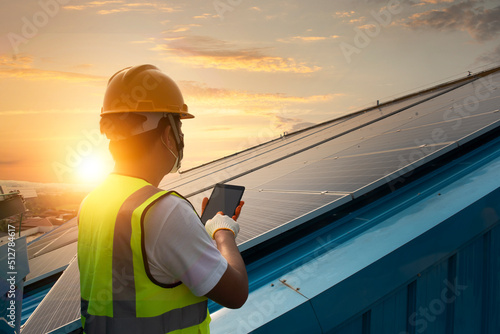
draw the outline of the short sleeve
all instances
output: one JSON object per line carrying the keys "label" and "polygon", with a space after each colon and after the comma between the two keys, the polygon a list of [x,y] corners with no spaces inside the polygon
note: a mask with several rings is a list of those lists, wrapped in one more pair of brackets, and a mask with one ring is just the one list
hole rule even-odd
{"label": "short sleeve", "polygon": [[151,275],[159,282],[168,284],[181,281],[197,296],[205,295],[217,284],[227,268],[227,262],[216,247],[213,241],[208,235],[198,216],[193,210],[192,206],[185,200],[173,195],[169,195],[162,198],[146,213],[144,224],[144,239],[146,252]]}

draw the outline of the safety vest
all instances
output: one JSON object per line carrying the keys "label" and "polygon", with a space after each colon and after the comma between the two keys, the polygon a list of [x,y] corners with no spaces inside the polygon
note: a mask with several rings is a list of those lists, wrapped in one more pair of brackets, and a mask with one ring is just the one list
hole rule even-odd
{"label": "safety vest", "polygon": [[111,174],[105,181],[85,198],[79,213],[78,260],[80,276],[82,326],[85,333],[173,333],[178,334],[209,333],[210,316],[208,312],[206,297],[196,297],[183,283],[163,284],[155,280],[150,273],[144,245],[144,219],[148,209],[160,198],[170,195],[181,196],[174,192],[163,191],[140,179],[121,175]]}

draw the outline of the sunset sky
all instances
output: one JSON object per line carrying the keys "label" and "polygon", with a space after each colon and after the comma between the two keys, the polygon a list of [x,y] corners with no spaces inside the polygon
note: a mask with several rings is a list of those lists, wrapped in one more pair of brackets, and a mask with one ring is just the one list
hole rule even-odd
{"label": "sunset sky", "polygon": [[500,1],[416,0],[314,0],[310,1],[246,0],[162,1],[0,0],[0,180],[20,180],[38,182],[89,183],[112,168],[105,138],[98,134],[99,114],[108,77],[126,66],[150,63],[156,65],[178,83],[190,110],[197,118],[183,122],[186,145],[183,170],[277,137],[285,131],[289,132],[373,105],[377,100],[384,101],[477,71],[500,65]]}

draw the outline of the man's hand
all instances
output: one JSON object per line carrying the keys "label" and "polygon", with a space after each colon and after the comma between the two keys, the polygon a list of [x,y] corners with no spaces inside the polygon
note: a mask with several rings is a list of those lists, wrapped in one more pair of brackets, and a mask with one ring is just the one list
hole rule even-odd
{"label": "man's hand", "polygon": [[205,225],[205,229],[212,239],[215,239],[215,232],[222,230],[228,230],[232,232],[235,239],[240,229],[239,224],[228,216],[222,214],[222,212],[220,212],[213,217],[213,218],[208,220]]}
{"label": "man's hand", "polygon": [[[241,212],[241,210],[244,204],[244,201],[240,201],[240,202],[236,209],[235,210],[235,214],[232,218],[235,222],[238,219]],[[201,212],[202,215],[208,203],[208,198],[206,197],[204,197],[202,201]],[[223,215],[224,215],[221,210],[219,213]]]}
{"label": "man's hand", "polygon": [[[241,212],[241,210],[244,204],[244,201],[240,201],[239,205],[235,210],[235,214],[232,219],[221,211],[218,212],[213,218],[208,220],[205,225],[207,232],[211,237],[213,239],[215,239],[215,233],[220,230],[229,230],[233,232],[235,239],[239,232],[240,228],[238,223],[236,222]],[[206,196],[202,202],[202,215],[208,203],[208,199]]]}
{"label": "man's hand", "polygon": [[[232,219],[221,211],[218,212],[213,218],[208,220],[205,225],[207,232],[213,240],[216,232],[220,230],[229,230],[233,232],[235,239],[239,232],[240,228],[238,223],[236,222],[241,212],[241,210],[244,204],[244,201],[241,201],[235,210],[235,214]],[[202,215],[208,203],[208,199],[206,196],[202,201]]]}

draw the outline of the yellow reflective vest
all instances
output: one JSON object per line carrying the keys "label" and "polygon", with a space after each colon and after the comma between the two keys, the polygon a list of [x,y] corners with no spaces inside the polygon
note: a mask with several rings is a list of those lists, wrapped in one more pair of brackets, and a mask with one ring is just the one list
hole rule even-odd
{"label": "yellow reflective vest", "polygon": [[150,273],[144,243],[144,220],[147,210],[158,200],[164,196],[172,195],[183,197],[174,192],[163,191],[140,179],[116,174],[112,174],[85,198],[79,212],[78,259],[80,278],[82,326],[85,333],[187,333],[209,333],[210,318],[207,307],[207,297],[197,297],[181,282],[168,285],[156,281]]}

